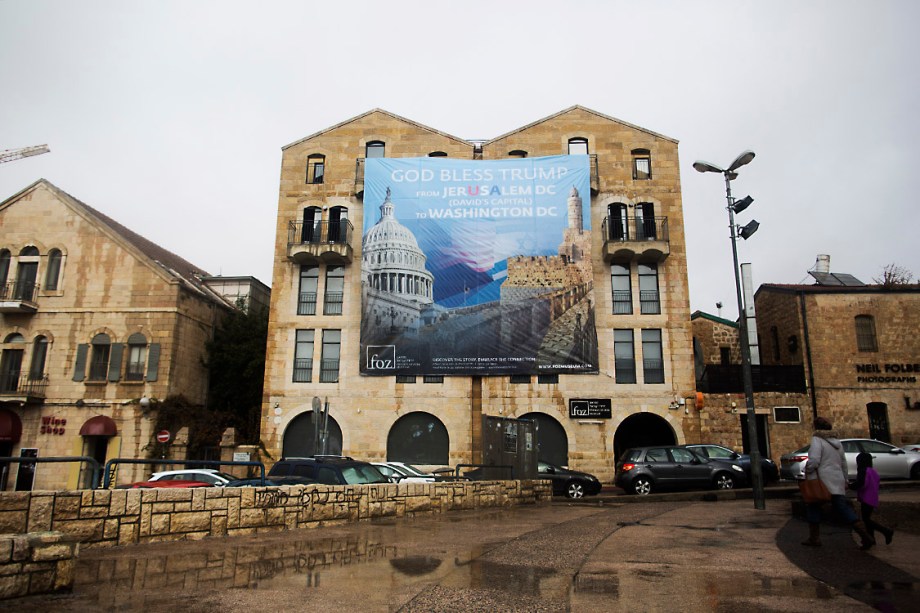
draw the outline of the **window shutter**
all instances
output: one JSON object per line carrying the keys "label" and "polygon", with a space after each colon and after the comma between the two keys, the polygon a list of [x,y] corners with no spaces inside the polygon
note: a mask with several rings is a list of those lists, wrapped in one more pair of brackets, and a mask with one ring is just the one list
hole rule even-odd
{"label": "window shutter", "polygon": [[115,382],[120,379],[120,372],[124,347],[124,343],[113,343],[111,347],[110,358],[108,373],[108,381]]}
{"label": "window shutter", "polygon": [[85,370],[88,348],[88,344],[78,344],[77,351],[76,360],[73,377],[73,381],[79,382],[85,380]]}
{"label": "window shutter", "polygon": [[149,382],[157,381],[158,375],[158,366],[160,355],[160,343],[153,343],[149,345],[148,352],[148,359],[146,380]]}

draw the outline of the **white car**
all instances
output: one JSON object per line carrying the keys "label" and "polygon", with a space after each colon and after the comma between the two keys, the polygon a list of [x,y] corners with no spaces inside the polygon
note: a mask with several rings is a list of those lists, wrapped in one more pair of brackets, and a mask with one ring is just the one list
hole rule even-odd
{"label": "white car", "polygon": [[222,487],[231,481],[238,478],[215,469],[203,468],[197,469],[188,469],[156,472],[152,474],[149,480],[150,482],[163,481],[195,481],[209,483],[213,486]]}
{"label": "white car", "polygon": [[412,465],[399,462],[373,462],[372,464],[392,482],[424,483],[428,483],[436,481],[435,475],[421,471]]}
{"label": "white car", "polygon": [[915,443],[917,444],[911,444],[902,446],[901,449],[911,452],[920,452],[920,443]]}
{"label": "white car", "polygon": [[[849,479],[855,479],[857,474],[856,457],[860,452],[869,452],[873,458],[873,466],[882,479],[905,479],[920,480],[920,452],[909,451],[874,439],[841,439],[846,460]],[[809,445],[781,457],[780,475],[782,479],[803,479]]]}

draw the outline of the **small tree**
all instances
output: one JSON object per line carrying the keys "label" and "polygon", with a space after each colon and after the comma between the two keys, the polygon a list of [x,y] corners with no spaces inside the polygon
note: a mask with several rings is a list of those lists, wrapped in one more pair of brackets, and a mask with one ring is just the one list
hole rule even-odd
{"label": "small tree", "polygon": [[888,287],[911,284],[914,275],[907,269],[894,263],[891,263],[883,267],[881,277],[872,278],[874,282],[884,287]]}

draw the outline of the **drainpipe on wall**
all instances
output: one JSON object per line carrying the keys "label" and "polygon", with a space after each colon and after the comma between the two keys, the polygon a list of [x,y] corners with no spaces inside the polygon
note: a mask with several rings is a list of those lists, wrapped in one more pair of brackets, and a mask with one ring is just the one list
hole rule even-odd
{"label": "drainpipe on wall", "polygon": [[471,382],[470,406],[471,410],[470,420],[471,418],[471,437],[470,446],[471,452],[471,463],[478,464],[483,463],[482,434],[482,376],[471,376]]}
{"label": "drainpipe on wall", "polygon": [[808,371],[808,384],[810,391],[813,419],[817,418],[818,414],[817,410],[816,391],[813,371],[808,328],[806,304],[804,292],[799,291],[799,296],[800,308],[803,324],[803,331],[806,360]]}

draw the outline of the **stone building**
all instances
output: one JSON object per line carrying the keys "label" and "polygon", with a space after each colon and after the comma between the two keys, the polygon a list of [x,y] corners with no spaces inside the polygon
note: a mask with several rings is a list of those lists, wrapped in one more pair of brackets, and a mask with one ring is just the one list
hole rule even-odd
{"label": "stone building", "polygon": [[[676,140],[577,105],[488,141],[467,141],[376,108],[283,147],[261,435],[271,457],[340,452],[367,460],[405,460],[428,465],[451,465],[474,462],[481,456],[483,415],[536,419],[542,458],[612,478],[618,450],[649,441],[690,442],[695,399],[684,230]],[[354,229],[369,227],[364,218],[365,170],[369,158],[437,158],[490,161],[585,155],[590,166],[590,193],[568,192],[561,196],[569,221],[552,254],[507,259],[507,279],[496,302],[463,310],[463,302],[446,307],[431,299],[442,281],[429,276],[431,256],[394,225],[389,226],[403,256],[386,263],[363,249]],[[567,355],[590,313],[593,339],[576,339],[595,354],[596,372],[581,375],[561,372],[495,375],[468,373],[364,376],[359,348],[363,325],[421,337],[438,324],[442,333],[457,321],[491,323],[493,310],[518,308],[532,295],[546,301],[548,313],[535,313],[530,325],[547,330],[541,348]],[[386,312],[364,313],[362,303],[372,291],[388,300]],[[383,195],[368,212],[383,221],[391,211]],[[550,295],[558,283],[576,284],[582,288]],[[374,230],[372,246],[376,253],[385,234]],[[325,423],[328,427],[325,447],[317,433]],[[455,342],[467,340],[458,327]]]}
{"label": "stone building", "polygon": [[[207,273],[139,235],[42,179],[0,204],[0,342],[0,456],[47,457],[90,456],[101,464],[114,457],[145,458],[154,441],[153,422],[144,402],[182,395],[195,405],[206,403],[207,372],[203,364],[205,345],[223,314],[233,305],[201,281]],[[3,472],[0,489],[16,490],[87,487],[92,479],[89,469],[78,463],[11,464]],[[149,474],[149,467],[125,465],[118,469],[122,483]]]}

